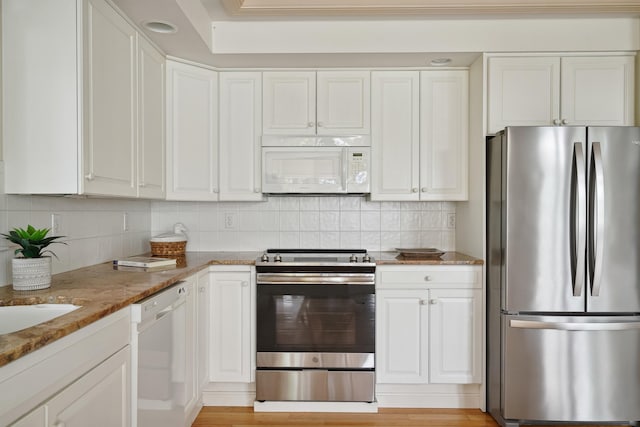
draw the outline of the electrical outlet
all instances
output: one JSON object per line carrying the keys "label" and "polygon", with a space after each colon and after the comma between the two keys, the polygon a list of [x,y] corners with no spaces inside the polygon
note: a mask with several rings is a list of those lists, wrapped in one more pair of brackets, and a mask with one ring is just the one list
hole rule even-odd
{"label": "electrical outlet", "polygon": [[236,230],[237,228],[237,221],[238,221],[236,212],[225,212],[224,215],[224,229],[229,230]]}
{"label": "electrical outlet", "polygon": [[53,235],[58,235],[60,232],[60,215],[58,214],[51,214],[51,224],[50,228]]}
{"label": "electrical outlet", "polygon": [[129,231],[129,217],[127,212],[126,212],[124,213],[123,214],[123,221],[122,226],[123,224],[123,231]]}
{"label": "electrical outlet", "polygon": [[456,225],[456,218],[455,213],[447,213],[447,228],[451,229],[455,229]]}

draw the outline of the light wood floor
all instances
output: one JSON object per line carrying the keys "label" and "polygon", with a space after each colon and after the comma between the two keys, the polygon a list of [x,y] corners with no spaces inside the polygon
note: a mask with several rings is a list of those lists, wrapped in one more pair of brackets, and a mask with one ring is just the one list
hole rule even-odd
{"label": "light wood floor", "polygon": [[[478,427],[498,427],[497,423],[488,415],[476,409],[402,409],[380,408],[378,414],[330,413],[270,413],[264,412],[254,413],[251,407],[204,407],[191,427],[315,427],[320,426],[343,427]],[[599,427],[591,425],[587,427]]]}

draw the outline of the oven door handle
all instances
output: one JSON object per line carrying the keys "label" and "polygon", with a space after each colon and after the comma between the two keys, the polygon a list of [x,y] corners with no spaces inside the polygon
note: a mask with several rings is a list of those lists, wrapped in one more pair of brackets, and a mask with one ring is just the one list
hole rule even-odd
{"label": "oven door handle", "polygon": [[308,273],[257,273],[257,285],[297,284],[316,284],[339,285],[371,285],[375,284],[375,273]]}

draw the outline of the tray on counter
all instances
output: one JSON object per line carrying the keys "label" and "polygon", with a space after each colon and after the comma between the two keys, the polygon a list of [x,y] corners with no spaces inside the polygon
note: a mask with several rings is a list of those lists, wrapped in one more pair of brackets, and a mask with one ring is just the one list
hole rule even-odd
{"label": "tray on counter", "polygon": [[446,252],[436,248],[395,248],[399,253],[399,257],[406,259],[436,259],[441,257]]}

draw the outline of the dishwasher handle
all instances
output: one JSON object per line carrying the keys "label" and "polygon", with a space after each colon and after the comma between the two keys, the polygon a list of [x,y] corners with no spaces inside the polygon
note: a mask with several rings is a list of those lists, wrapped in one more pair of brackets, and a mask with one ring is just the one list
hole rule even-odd
{"label": "dishwasher handle", "polygon": [[140,322],[147,322],[151,320],[156,320],[161,318],[169,312],[173,311],[178,306],[186,300],[187,292],[187,287],[184,285],[186,281],[179,281],[170,287],[159,292],[147,298],[139,303],[140,311]]}

